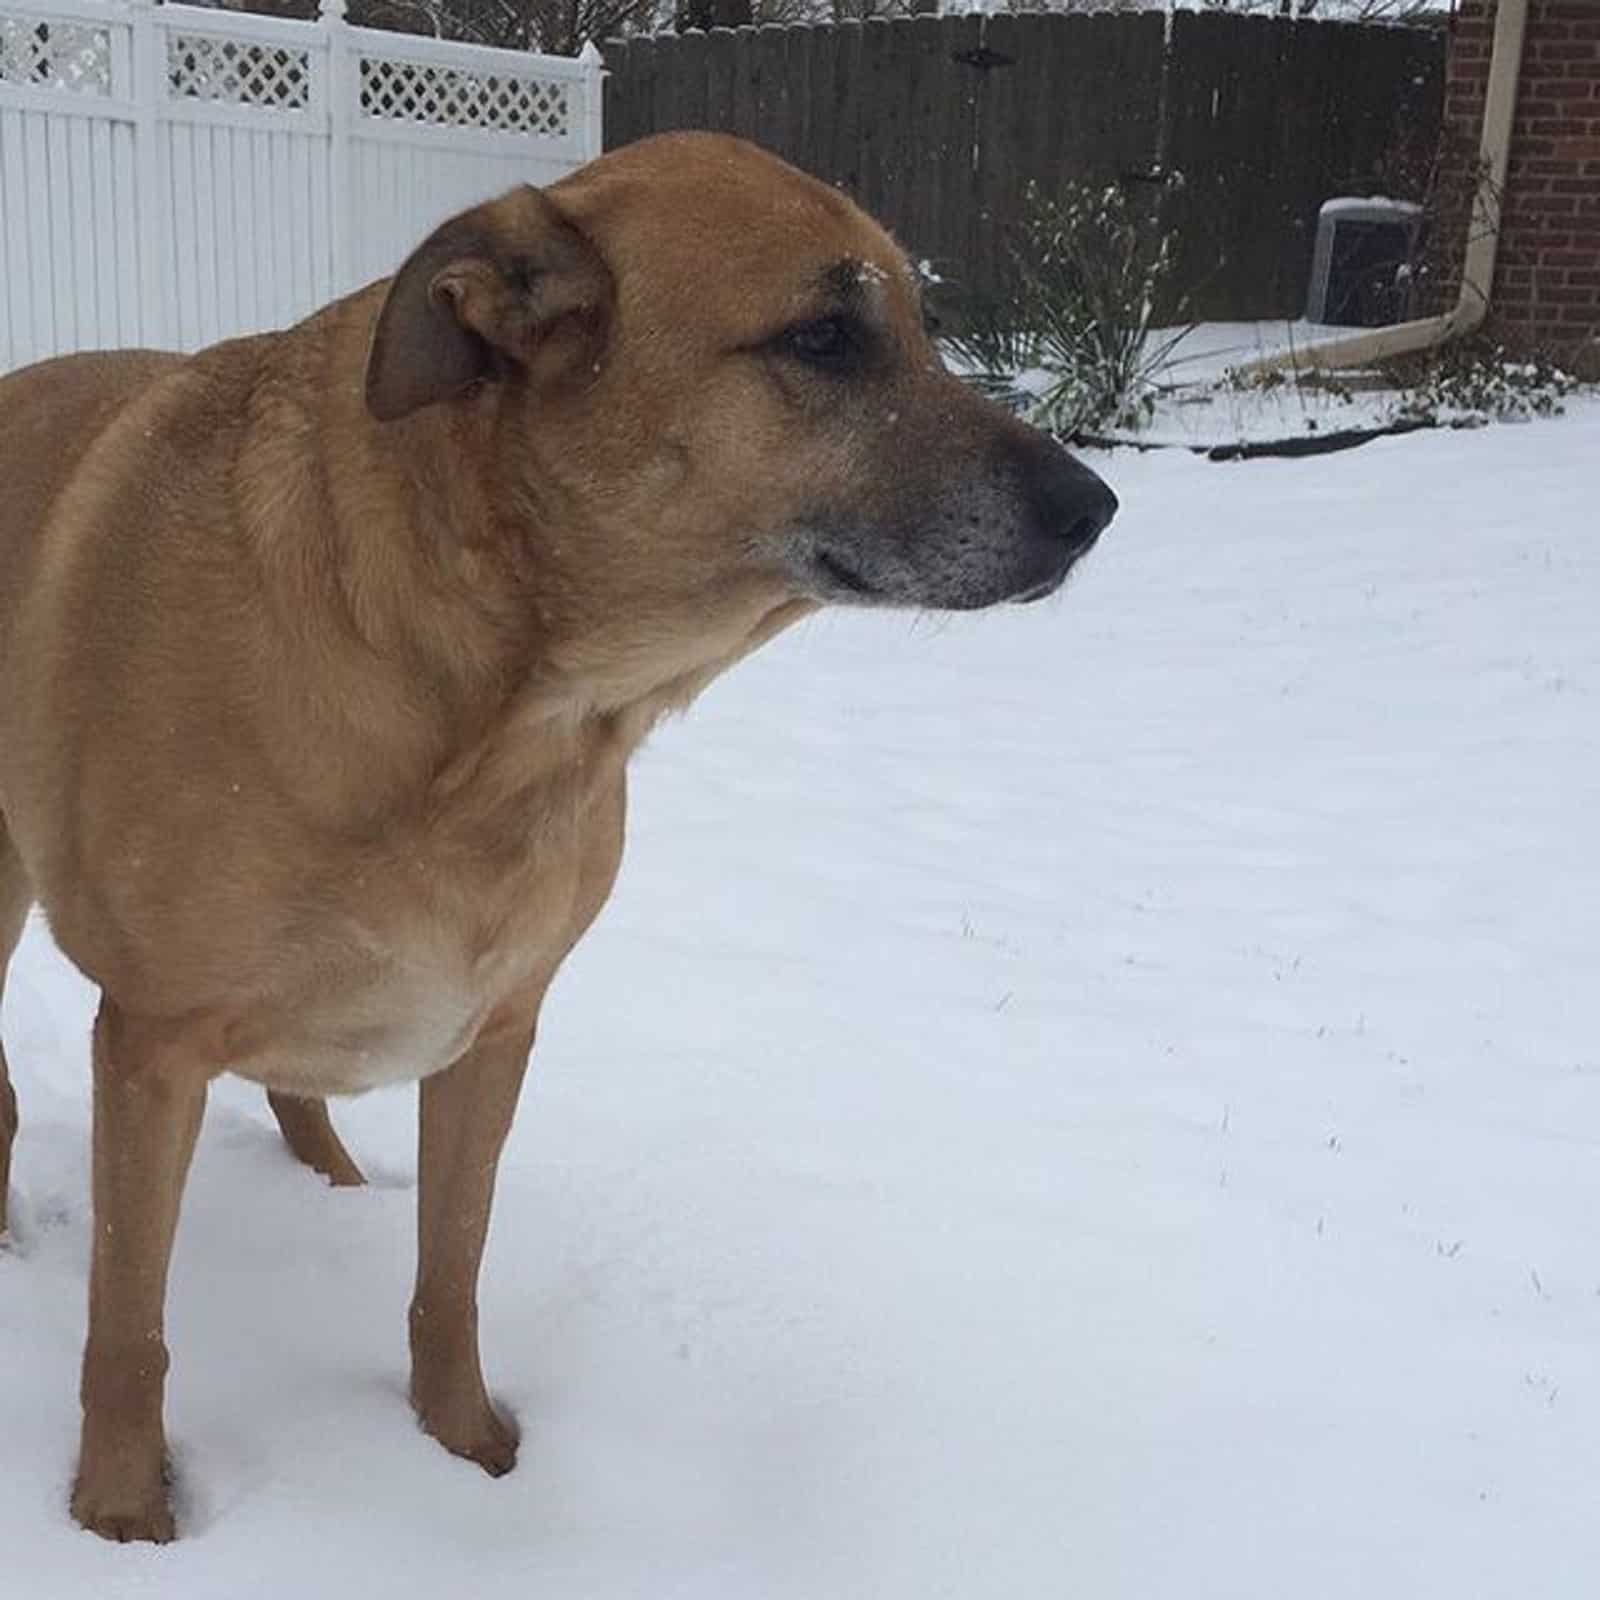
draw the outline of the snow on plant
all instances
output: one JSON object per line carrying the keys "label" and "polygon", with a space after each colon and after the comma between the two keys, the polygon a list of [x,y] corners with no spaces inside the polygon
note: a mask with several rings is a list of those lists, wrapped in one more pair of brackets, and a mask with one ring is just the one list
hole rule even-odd
{"label": "snow on plant", "polygon": [[1577,379],[1541,356],[1514,359],[1502,348],[1474,344],[1447,347],[1431,356],[1421,371],[1410,375],[1394,413],[1396,418],[1450,426],[1480,426],[1492,421],[1520,421],[1563,413],[1565,400],[1583,387]]}
{"label": "snow on plant", "polygon": [[[949,343],[977,387],[1029,414],[1035,422],[1065,436],[1106,427],[1137,427],[1147,419],[1154,400],[1154,375],[1188,329],[1154,331],[1153,318],[1167,296],[1176,255],[1173,236],[1141,215],[1118,184],[1097,187],[1073,184],[1054,199],[1029,185],[1025,219],[1013,248],[1016,290],[1001,304],[971,308],[964,331]],[[1170,186],[1182,182],[1175,172],[1163,181]]]}

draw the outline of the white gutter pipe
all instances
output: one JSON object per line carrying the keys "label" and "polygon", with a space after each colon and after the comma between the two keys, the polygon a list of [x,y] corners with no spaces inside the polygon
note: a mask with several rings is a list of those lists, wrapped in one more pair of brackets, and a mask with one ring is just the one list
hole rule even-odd
{"label": "white gutter pipe", "polygon": [[1300,371],[1368,365],[1395,356],[1431,348],[1476,330],[1487,315],[1497,253],[1501,206],[1507,177],[1511,131],[1522,58],[1528,0],[1498,0],[1479,151],[1479,178],[1474,197],[1459,297],[1454,309],[1444,314],[1373,329],[1265,357],[1233,369],[1240,376],[1264,375],[1289,369]]}

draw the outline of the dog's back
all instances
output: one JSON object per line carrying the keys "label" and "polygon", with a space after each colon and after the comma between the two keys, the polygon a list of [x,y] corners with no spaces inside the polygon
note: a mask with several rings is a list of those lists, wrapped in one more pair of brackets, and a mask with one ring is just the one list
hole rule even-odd
{"label": "dog's back", "polygon": [[185,357],[153,350],[64,356],[0,377],[0,439],[5,440],[5,465],[0,474],[0,656],[3,652],[13,610],[32,559],[37,535],[58,495],[75,471],[95,439],[132,398],[161,373],[181,364]]}

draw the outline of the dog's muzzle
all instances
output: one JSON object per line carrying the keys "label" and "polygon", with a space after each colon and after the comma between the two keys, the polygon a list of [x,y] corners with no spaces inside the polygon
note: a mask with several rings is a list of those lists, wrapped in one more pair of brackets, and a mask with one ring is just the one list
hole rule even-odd
{"label": "dog's muzzle", "polygon": [[1105,482],[1045,434],[1010,422],[964,459],[916,458],[894,478],[897,493],[860,509],[820,507],[781,537],[781,557],[802,592],[824,603],[966,610],[1007,602],[1037,600],[1055,591],[1113,519],[1119,502]]}

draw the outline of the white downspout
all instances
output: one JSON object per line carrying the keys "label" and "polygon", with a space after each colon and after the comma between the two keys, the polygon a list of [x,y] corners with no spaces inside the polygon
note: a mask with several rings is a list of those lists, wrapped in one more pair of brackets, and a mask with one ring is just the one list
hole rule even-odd
{"label": "white downspout", "polygon": [[1479,151],[1479,180],[1475,192],[1458,301],[1453,309],[1441,315],[1373,329],[1265,357],[1232,370],[1243,377],[1291,369],[1298,371],[1362,366],[1395,356],[1433,347],[1477,329],[1486,317],[1493,281],[1514,111],[1522,57],[1528,0],[1498,0]]}

